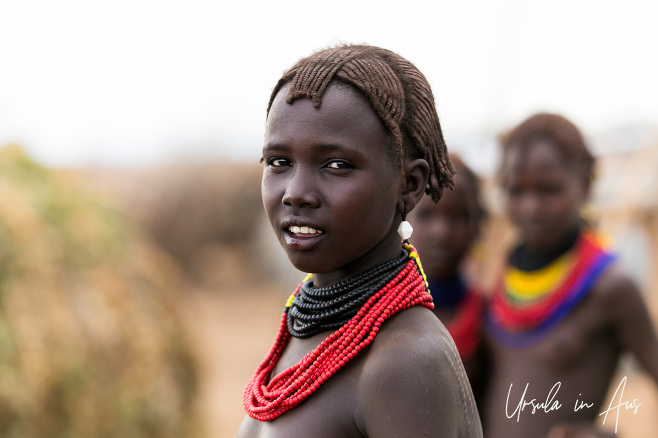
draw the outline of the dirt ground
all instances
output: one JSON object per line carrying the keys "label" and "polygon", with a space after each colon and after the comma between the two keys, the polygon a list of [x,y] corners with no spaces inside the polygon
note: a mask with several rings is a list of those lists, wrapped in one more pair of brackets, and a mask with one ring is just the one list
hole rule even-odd
{"label": "dirt ground", "polygon": [[[234,437],[244,415],[242,404],[242,391],[257,366],[268,351],[276,334],[284,303],[290,291],[259,287],[254,289],[222,291],[194,290],[188,294],[186,311],[190,328],[195,339],[202,370],[201,392],[199,402],[200,415],[208,438]],[[651,380],[632,366],[622,366],[611,389],[610,400],[617,384],[624,375],[629,375],[623,398],[637,399],[641,404],[636,415],[632,410],[621,410],[618,423],[620,438],[654,438],[658,429],[658,390]],[[606,428],[614,429],[616,418],[612,414],[606,422]],[[602,416],[597,423],[602,424]]]}
{"label": "dirt ground", "polygon": [[200,413],[208,438],[235,436],[241,421],[245,414],[242,404],[242,391],[258,365],[262,361],[269,349],[277,332],[282,310],[289,291],[259,290],[234,290],[227,293],[222,292],[194,291],[189,295],[188,306],[188,320],[192,333],[196,340],[201,368],[201,384],[199,402]]}

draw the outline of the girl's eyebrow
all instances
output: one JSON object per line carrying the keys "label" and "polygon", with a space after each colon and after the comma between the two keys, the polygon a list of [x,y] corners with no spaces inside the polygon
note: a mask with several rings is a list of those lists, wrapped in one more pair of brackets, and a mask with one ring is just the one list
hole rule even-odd
{"label": "girl's eyebrow", "polygon": [[[321,143],[312,145],[312,147],[326,153],[329,152],[333,152],[359,154],[361,153],[360,149],[352,147],[346,147],[345,145],[329,143]],[[282,152],[290,151],[290,147],[288,145],[280,143],[274,143],[270,144],[266,144],[263,148],[263,153]]]}
{"label": "girl's eyebrow", "polygon": [[275,143],[273,144],[266,144],[263,148],[263,154],[270,152],[280,152],[289,150],[290,148],[284,144]]}
{"label": "girl's eyebrow", "polygon": [[348,152],[359,151],[355,148],[351,147],[347,147],[343,145],[327,143],[328,144],[320,144],[316,146],[324,151],[350,151]]}

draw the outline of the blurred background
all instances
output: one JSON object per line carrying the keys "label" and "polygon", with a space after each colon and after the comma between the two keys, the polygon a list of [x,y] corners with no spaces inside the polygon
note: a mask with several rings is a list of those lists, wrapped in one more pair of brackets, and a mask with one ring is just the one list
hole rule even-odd
{"label": "blurred background", "polygon": [[[340,43],[368,43],[394,50],[415,63],[431,83],[448,145],[482,176],[492,218],[473,258],[483,285],[487,287],[512,236],[501,210],[495,175],[499,157],[495,136],[539,110],[561,113],[581,127],[599,160],[592,200],[587,212],[612,239],[628,271],[641,286],[654,319],[658,319],[658,64],[656,55],[658,3],[647,1],[523,1],[519,0],[410,2],[380,1],[313,3],[299,1],[249,2],[122,0],[89,2],[81,0],[0,0],[0,435],[4,437],[233,437],[243,416],[241,391],[273,341],[285,299],[302,275],[292,269],[271,234],[260,205],[260,159],[267,101],[272,88],[287,66],[318,49]],[[658,390],[630,360],[624,360],[619,373],[630,375],[626,391],[643,401],[639,414],[621,413],[621,437],[650,437],[658,426]]]}

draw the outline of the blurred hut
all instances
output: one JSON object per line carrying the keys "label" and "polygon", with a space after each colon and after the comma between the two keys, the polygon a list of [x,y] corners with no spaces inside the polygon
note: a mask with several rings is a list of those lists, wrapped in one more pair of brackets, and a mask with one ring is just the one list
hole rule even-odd
{"label": "blurred hut", "polygon": [[147,244],[116,209],[85,188],[85,183],[43,168],[27,157],[19,147],[11,146],[0,150],[0,436],[9,438],[76,437],[185,437],[197,435],[194,407],[197,379],[195,361],[189,349],[176,301],[176,289],[180,279],[175,264],[160,251]]}
{"label": "blurred hut", "polygon": [[187,277],[206,290],[227,293],[243,289],[249,290],[254,284],[272,277],[289,279],[289,286],[295,286],[301,274],[291,268],[272,232],[263,210],[260,188],[262,169],[258,164],[241,163],[218,159],[213,161],[181,161],[162,166],[145,169],[102,171],[94,171],[94,183],[99,184],[121,202],[124,208],[146,232],[153,242],[173,257],[182,268]]}
{"label": "blurred hut", "polygon": [[658,320],[658,138],[608,152],[598,159],[598,170],[600,177],[593,194],[593,203],[600,219],[600,227],[612,236],[614,245],[618,251],[625,270],[637,281],[643,291],[655,319]]}
{"label": "blurred hut", "polygon": [[241,403],[243,389],[264,353],[270,346],[286,299],[303,275],[292,268],[274,235],[264,213],[260,194],[261,168],[258,164],[238,163],[225,159],[211,161],[178,161],[162,166],[132,169],[96,169],[84,172],[97,189],[115,198],[123,210],[141,226],[154,244],[168,253],[181,267],[187,280],[182,303],[189,311],[188,326],[194,333],[193,346],[197,352],[200,368],[199,404],[203,423],[209,436],[234,436],[245,413]]}

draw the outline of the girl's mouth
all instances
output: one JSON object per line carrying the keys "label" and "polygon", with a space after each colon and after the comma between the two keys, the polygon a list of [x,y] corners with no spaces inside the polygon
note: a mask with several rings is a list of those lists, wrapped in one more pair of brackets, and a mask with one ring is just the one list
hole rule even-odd
{"label": "girl's mouth", "polygon": [[302,251],[311,249],[321,238],[324,234],[324,231],[307,226],[300,226],[292,225],[285,229],[284,230],[284,235],[285,241],[288,247],[295,250],[302,250]]}
{"label": "girl's mouth", "polygon": [[305,234],[309,235],[318,234],[322,234],[322,231],[314,229],[314,228],[306,226],[290,226],[289,228],[288,226],[288,231],[293,234]]}

